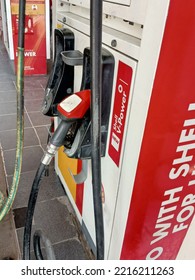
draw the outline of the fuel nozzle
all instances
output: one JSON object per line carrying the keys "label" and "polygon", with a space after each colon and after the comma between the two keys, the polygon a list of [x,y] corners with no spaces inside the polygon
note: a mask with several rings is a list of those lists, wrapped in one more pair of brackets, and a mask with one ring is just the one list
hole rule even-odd
{"label": "fuel nozzle", "polygon": [[90,106],[90,90],[84,90],[77,93],[75,93],[66,98],[61,102],[57,105],[57,110],[61,121],[58,126],[50,140],[48,144],[47,149],[43,157],[42,162],[45,165],[49,165],[52,159],[59,148],[63,145],[64,141],[65,138],[69,130],[73,123],[77,122],[83,118],[88,110]]}

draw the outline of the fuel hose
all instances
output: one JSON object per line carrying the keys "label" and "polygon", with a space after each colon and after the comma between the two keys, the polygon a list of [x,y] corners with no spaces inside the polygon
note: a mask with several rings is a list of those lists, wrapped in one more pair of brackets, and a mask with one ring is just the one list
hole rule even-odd
{"label": "fuel hose", "polygon": [[[23,241],[23,260],[30,260],[30,252],[32,224],[35,208],[40,187],[41,180],[47,167],[48,167],[52,159],[57,151],[63,144],[65,138],[72,123],[71,121],[67,122],[61,121],[54,133],[50,139],[47,149],[43,157],[35,175],[30,194],[28,204],[25,222]],[[47,259],[54,259],[54,254],[52,250],[52,247],[48,239],[39,231],[36,231],[33,239],[34,243],[34,250],[36,259],[40,260],[44,258],[41,251],[40,240],[44,243],[47,257]]]}
{"label": "fuel hose", "polygon": [[17,75],[16,79],[17,93],[17,122],[16,151],[15,164],[14,173],[11,186],[9,190],[7,198],[3,198],[3,194],[0,193],[1,202],[0,203],[0,222],[5,217],[11,208],[17,192],[21,172],[22,162],[23,141],[24,125],[24,98],[23,94],[24,84],[24,32],[25,16],[25,12],[26,0],[19,0],[19,21],[18,44],[18,52]]}
{"label": "fuel hose", "polygon": [[34,250],[35,256],[37,260],[44,260],[41,248],[41,240],[44,246],[45,250],[45,251],[47,258],[47,260],[54,260],[56,259],[52,245],[49,239],[45,236],[41,230],[36,230],[33,236],[33,240]]}
{"label": "fuel hose", "polygon": [[38,168],[33,182],[29,199],[28,204],[25,226],[24,230],[23,247],[23,259],[26,260],[30,260],[30,247],[31,237],[32,223],[35,207],[39,190],[41,180],[43,176],[46,166],[41,162]]}
{"label": "fuel hose", "polygon": [[91,132],[92,154],[92,177],[93,193],[94,211],[95,221],[96,243],[96,257],[99,261],[104,259],[104,229],[103,218],[102,199],[101,188],[102,190],[101,177],[101,101],[102,79],[101,59],[102,55],[102,4],[102,0],[99,1],[95,0],[90,0],[90,37],[91,59]]}

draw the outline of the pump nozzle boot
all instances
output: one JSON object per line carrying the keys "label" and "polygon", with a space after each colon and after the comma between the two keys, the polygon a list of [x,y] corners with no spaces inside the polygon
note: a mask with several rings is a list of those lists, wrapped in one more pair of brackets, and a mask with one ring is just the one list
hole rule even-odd
{"label": "pump nozzle boot", "polygon": [[84,117],[90,106],[90,90],[84,90],[70,96],[66,98],[60,103],[58,104],[57,108],[61,121],[50,140],[47,147],[47,151],[45,153],[41,162],[45,165],[49,165],[52,159],[57,151],[63,144],[68,131],[71,125]]}

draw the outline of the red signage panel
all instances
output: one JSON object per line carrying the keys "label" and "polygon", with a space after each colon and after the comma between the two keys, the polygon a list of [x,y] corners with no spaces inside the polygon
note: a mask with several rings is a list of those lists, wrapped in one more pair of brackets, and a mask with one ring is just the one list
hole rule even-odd
{"label": "red signage panel", "polygon": [[[34,75],[47,74],[46,53],[46,40],[45,11],[46,13],[45,6],[45,0],[27,0],[26,3],[25,29],[24,59],[24,75]],[[18,52],[17,54],[18,36],[18,27],[19,19],[18,12],[19,14],[18,7],[19,7],[18,0],[11,0],[12,27],[13,33],[14,50],[15,64],[15,68],[17,69],[16,64],[17,66],[17,60]]]}
{"label": "red signage panel", "polygon": [[[175,1],[171,0],[157,69],[142,143],[127,222],[121,255],[121,259],[175,259],[190,226],[195,210],[195,81],[194,77],[195,69],[195,54],[194,50],[195,42],[195,34],[193,26],[195,26],[195,4],[194,0],[188,1],[188,5],[181,0]],[[189,22],[187,30],[183,22]]]}
{"label": "red signage panel", "polygon": [[117,166],[119,166],[120,161],[121,151],[123,141],[123,137],[126,119],[128,104],[130,93],[130,87],[131,83],[132,75],[133,72],[131,67],[123,62],[119,61],[117,79],[115,92],[114,105],[112,117],[111,129],[108,153]]}

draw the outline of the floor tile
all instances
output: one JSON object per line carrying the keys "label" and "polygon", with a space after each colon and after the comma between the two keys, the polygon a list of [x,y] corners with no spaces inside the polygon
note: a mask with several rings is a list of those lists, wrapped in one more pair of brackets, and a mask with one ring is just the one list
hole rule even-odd
{"label": "floor tile", "polygon": [[12,90],[13,91],[1,92],[0,93],[0,103],[9,102],[15,102],[16,104],[16,98],[17,94],[16,96],[16,91]]}
{"label": "floor tile", "polygon": [[35,129],[37,133],[39,138],[42,145],[45,144],[47,144],[48,134],[48,130],[50,126],[50,125],[47,126],[35,127]]}
{"label": "floor tile", "polygon": [[[35,170],[33,171],[32,171],[21,173],[20,178],[18,189],[13,205],[13,209],[25,207],[27,207],[31,189],[32,185],[36,172],[36,170]],[[11,187],[13,176],[13,175],[7,177],[9,187],[10,185]]]}
{"label": "floor tile", "polygon": [[4,66],[3,70],[1,67],[0,70],[0,81],[3,81],[1,80],[9,82],[12,81],[14,82],[16,79],[16,78],[13,72],[11,70],[10,72],[10,67],[8,66]]}
{"label": "floor tile", "polygon": [[32,112],[28,113],[28,114],[32,122],[33,126],[35,126],[48,125],[50,124],[50,118],[48,116],[44,116],[41,112]]}
{"label": "floor tile", "polygon": [[[37,202],[40,202],[50,200],[59,197],[63,197],[65,194],[64,188],[62,186],[58,178],[55,173],[53,167],[49,167],[49,175],[48,177],[44,176],[43,177],[40,183],[39,192],[37,200]],[[21,175],[18,189],[13,206],[13,209],[17,208],[26,207],[28,203],[29,197],[33,182],[34,178],[35,178],[36,170],[32,171],[31,171],[23,173]],[[11,185],[12,181],[12,176],[8,176],[8,182],[9,186]]]}
{"label": "floor tile", "polygon": [[40,99],[42,99],[44,96],[44,90],[39,88],[40,89],[36,89],[32,88],[34,89],[28,89],[24,90],[24,100]]}
{"label": "floor tile", "polygon": [[[33,147],[27,147],[23,149],[22,171],[23,172],[31,171],[33,170],[37,170],[37,169],[42,157],[43,157],[43,152],[40,146],[35,146]],[[6,174],[8,175],[12,175],[14,171],[15,159],[15,150],[7,150],[9,151],[4,151],[4,155]]]}
{"label": "floor tile", "polygon": [[[2,76],[6,76],[7,75],[15,77],[13,76],[15,76],[13,70],[9,68],[11,67],[7,65],[5,65],[3,69],[0,69],[0,80]],[[7,61],[4,62],[7,64]]]}
{"label": "floor tile", "polygon": [[41,180],[39,195],[38,200],[39,202],[49,200],[56,198],[60,201],[58,198],[63,198],[65,195],[64,187],[61,184],[59,179],[56,175],[54,169],[51,167],[49,170],[49,176],[47,177],[43,177],[42,182]]}
{"label": "floor tile", "polygon": [[48,77],[42,76],[44,77],[39,77],[38,80],[40,83],[42,88],[45,89],[48,81]]}
{"label": "floor tile", "polygon": [[[3,150],[8,150],[17,148],[16,147],[16,129],[12,129],[14,130],[2,131],[0,131],[0,140],[2,147]],[[33,128],[25,128],[24,131],[24,145],[22,146],[27,147],[32,146],[39,145],[39,142],[36,134]]]}
{"label": "floor tile", "polygon": [[55,253],[56,260],[88,260],[89,258],[83,249],[82,245],[81,244],[76,237],[74,239],[56,244],[53,245],[54,255]]}
{"label": "floor tile", "polygon": [[25,101],[25,107],[28,113],[29,112],[41,112],[42,105],[43,101],[43,99],[36,99],[32,100],[34,99],[30,100],[28,99],[26,100]]}
{"label": "floor tile", "polygon": [[71,217],[67,207],[59,202],[57,199],[55,199],[45,202],[41,202],[37,203],[35,211],[34,220],[35,218],[35,225],[37,229],[41,229],[44,233],[50,240],[52,244],[58,242],[72,238],[77,236],[77,232],[75,227],[71,219]]}
{"label": "floor tile", "polygon": [[0,81],[0,92],[5,91],[16,90],[16,88],[13,82],[12,81],[8,82],[4,82]]}
{"label": "floor tile", "polygon": [[17,113],[17,107],[16,102],[2,102],[4,103],[0,103],[0,118],[2,115],[15,114]]}
{"label": "floor tile", "polygon": [[[11,114],[13,115],[8,115],[0,116],[0,131],[4,131],[9,130],[16,129],[16,118],[17,118],[16,114]],[[24,127],[32,127],[32,126],[26,113],[24,113]]]}
{"label": "floor tile", "polygon": [[36,76],[28,76],[24,77],[24,90],[37,89],[35,88],[39,89],[41,88],[41,86],[40,79]]}

